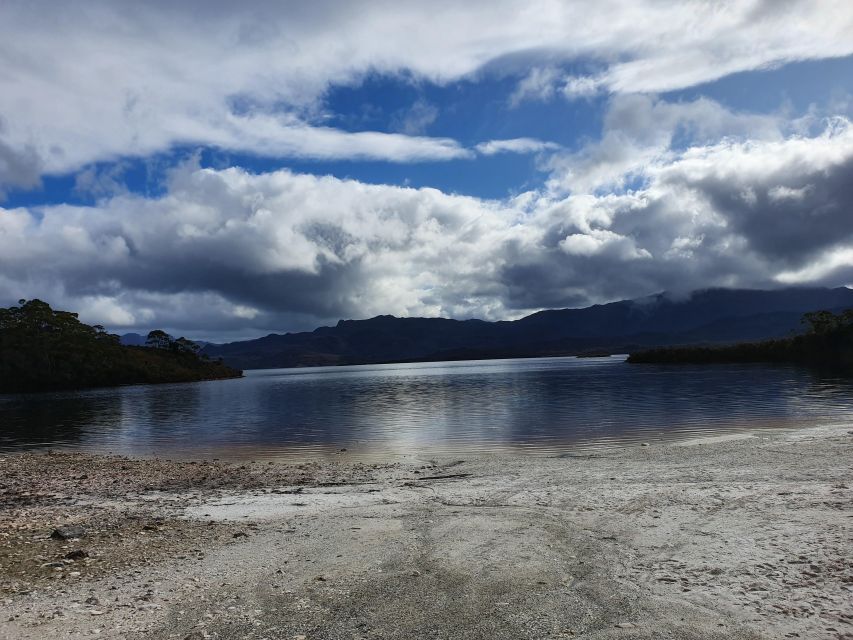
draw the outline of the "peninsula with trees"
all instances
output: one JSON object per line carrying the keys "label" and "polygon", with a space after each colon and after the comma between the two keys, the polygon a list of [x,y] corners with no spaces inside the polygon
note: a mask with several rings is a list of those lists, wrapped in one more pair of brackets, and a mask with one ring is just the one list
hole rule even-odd
{"label": "peninsula with trees", "polygon": [[687,364],[730,363],[790,363],[847,373],[853,372],[853,308],[837,313],[825,310],[804,314],[802,322],[807,328],[804,333],[786,338],[756,342],[747,342],[724,346],[693,346],[656,348],[632,353],[628,359],[628,363]]}
{"label": "peninsula with trees", "polygon": [[0,392],[28,392],[147,383],[187,382],[239,377],[243,372],[199,353],[199,345],[185,338],[173,338],[161,330],[150,331],[146,346],[127,346],[120,343],[119,336],[108,333],[101,325],[90,326],[80,321],[76,313],[52,309],[46,302],[35,300],[20,300],[17,306],[0,309]]}

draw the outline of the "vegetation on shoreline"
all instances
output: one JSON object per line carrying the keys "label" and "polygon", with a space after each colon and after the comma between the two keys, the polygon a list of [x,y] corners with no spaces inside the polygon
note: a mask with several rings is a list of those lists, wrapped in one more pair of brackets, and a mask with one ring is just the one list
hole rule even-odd
{"label": "vegetation on shoreline", "polygon": [[802,322],[808,327],[806,333],[788,338],[768,341],[709,347],[705,346],[694,346],[658,348],[632,353],[627,360],[631,363],[696,364],[717,363],[747,363],[752,362],[791,363],[849,372],[853,372],[853,308],[837,314],[827,311],[820,311],[804,314]]}
{"label": "vegetation on shoreline", "polygon": [[20,300],[18,306],[0,309],[0,392],[38,391],[145,383],[184,382],[239,377],[243,372],[199,355],[197,344],[184,338],[173,339],[162,331],[151,331],[147,347],[121,346],[118,336],[109,333],[101,326],[89,326],[79,321],[76,313],[55,310],[41,300]]}

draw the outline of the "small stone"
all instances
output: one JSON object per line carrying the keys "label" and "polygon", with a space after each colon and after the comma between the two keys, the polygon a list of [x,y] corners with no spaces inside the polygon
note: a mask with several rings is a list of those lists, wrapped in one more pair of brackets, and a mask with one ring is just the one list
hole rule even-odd
{"label": "small stone", "polygon": [[184,637],[184,640],[205,640],[204,634],[200,631],[193,631]]}
{"label": "small stone", "polygon": [[82,538],[85,534],[85,529],[79,525],[65,525],[55,528],[51,535],[51,539],[64,540],[68,540],[76,538]]}
{"label": "small stone", "polygon": [[650,443],[644,442],[640,444],[642,445],[640,446],[644,447],[648,447]]}
{"label": "small stone", "polygon": [[85,600],[85,603],[91,605],[96,606],[100,604],[99,600],[97,597],[91,596]]}
{"label": "small stone", "polygon": [[89,555],[86,551],[79,549],[71,551],[64,556],[65,559],[73,560],[77,560],[82,559],[89,557]]}
{"label": "small stone", "polygon": [[249,537],[248,536],[248,534],[244,532],[240,531],[242,532],[237,532],[233,534],[233,538]]}
{"label": "small stone", "polygon": [[632,623],[628,622],[622,622],[624,623],[620,623],[614,624],[615,628],[624,629],[635,629],[636,625]]}

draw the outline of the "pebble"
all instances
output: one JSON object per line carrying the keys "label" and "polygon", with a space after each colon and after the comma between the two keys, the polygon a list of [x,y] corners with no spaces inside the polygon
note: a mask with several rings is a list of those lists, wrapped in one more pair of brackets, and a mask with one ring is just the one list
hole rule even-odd
{"label": "pebble", "polygon": [[64,525],[54,529],[50,537],[59,540],[66,540],[83,537],[85,534],[85,529],[79,525]]}

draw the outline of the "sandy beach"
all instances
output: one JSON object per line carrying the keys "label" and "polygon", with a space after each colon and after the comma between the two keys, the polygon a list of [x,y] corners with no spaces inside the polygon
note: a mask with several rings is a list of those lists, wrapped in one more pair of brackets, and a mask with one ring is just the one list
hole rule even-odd
{"label": "sandy beach", "polygon": [[758,431],[738,437],[572,453],[553,458],[502,455],[370,464],[348,461],[344,452],[334,462],[282,463],[169,462],[69,453],[4,455],[0,459],[0,637],[9,639],[94,637],[164,639],[523,638],[853,638],[853,431],[837,426],[785,432]]}

